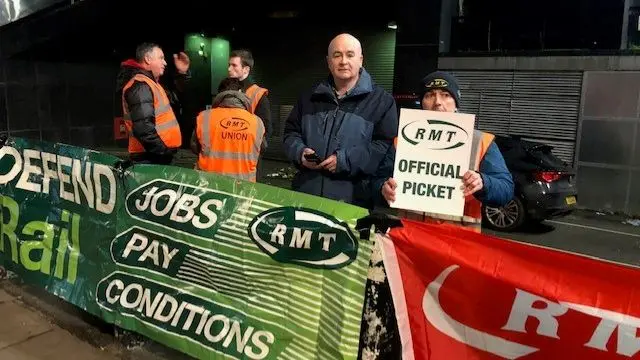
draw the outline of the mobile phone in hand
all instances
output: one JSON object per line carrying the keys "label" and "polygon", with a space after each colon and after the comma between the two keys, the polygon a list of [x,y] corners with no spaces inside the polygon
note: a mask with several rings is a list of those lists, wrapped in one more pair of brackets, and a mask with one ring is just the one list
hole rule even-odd
{"label": "mobile phone in hand", "polygon": [[315,152],[311,154],[305,154],[304,156],[305,160],[313,163],[318,164],[322,162],[322,161]]}

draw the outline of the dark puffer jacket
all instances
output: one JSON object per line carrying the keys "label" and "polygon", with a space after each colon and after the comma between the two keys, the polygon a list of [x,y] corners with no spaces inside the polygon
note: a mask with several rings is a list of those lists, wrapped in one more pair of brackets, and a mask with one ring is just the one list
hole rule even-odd
{"label": "dark puffer jacket", "polygon": [[[132,119],[133,134],[138,139],[145,149],[145,153],[139,154],[132,154],[131,158],[135,161],[162,164],[170,163],[177,149],[171,149],[167,148],[155,129],[155,120],[153,100],[153,94],[147,83],[136,82],[125,92],[125,98],[128,104]],[[152,79],[154,78],[152,73],[143,69],[135,60],[130,59],[122,63],[117,79],[116,90],[116,114],[122,115],[122,91],[125,85],[137,74],[143,74]],[[177,74],[172,84],[161,83],[177,116],[180,112],[180,105],[175,91],[189,79],[189,74]]]}
{"label": "dark puffer jacket", "polygon": [[[300,97],[286,121],[284,132],[284,149],[287,156],[299,169],[292,182],[293,190],[341,201],[368,208],[373,207],[369,179],[375,172],[397,133],[398,119],[395,101],[392,96],[379,86],[375,85],[370,75],[362,68],[357,85],[342,98],[337,99],[331,76]],[[322,170],[311,170],[301,165],[301,158],[304,148],[312,148],[322,160],[333,154],[337,155],[337,168],[335,174]]]}

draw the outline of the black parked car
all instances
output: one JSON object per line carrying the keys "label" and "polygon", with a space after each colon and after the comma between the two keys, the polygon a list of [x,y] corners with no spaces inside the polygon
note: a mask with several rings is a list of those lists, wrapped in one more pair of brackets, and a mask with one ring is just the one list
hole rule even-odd
{"label": "black parked car", "polygon": [[552,153],[552,146],[540,143],[523,140],[516,136],[496,136],[495,141],[505,159],[506,164],[513,176],[515,187],[514,198],[503,207],[483,206],[483,225],[493,229],[504,231],[512,231],[523,225],[526,221],[533,222],[541,222],[548,219],[564,216],[572,212],[577,204],[577,188],[575,182],[575,173],[571,167]]}

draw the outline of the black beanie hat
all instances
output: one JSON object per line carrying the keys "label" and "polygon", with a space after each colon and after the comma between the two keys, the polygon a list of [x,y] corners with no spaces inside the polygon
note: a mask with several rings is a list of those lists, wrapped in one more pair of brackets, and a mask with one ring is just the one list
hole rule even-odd
{"label": "black beanie hat", "polygon": [[420,102],[425,94],[429,91],[433,89],[441,89],[446,91],[450,93],[454,99],[457,107],[460,107],[460,100],[461,96],[459,86],[456,78],[451,74],[446,72],[440,71],[436,71],[429,74],[423,78],[422,83],[420,94]]}

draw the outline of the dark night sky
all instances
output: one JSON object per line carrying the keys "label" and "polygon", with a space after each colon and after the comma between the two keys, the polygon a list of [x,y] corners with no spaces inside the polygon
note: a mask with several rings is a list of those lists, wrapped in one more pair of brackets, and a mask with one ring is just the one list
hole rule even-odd
{"label": "dark night sky", "polygon": [[465,0],[465,14],[471,24],[475,23],[476,28],[466,33],[467,37],[477,36],[476,42],[486,45],[487,39],[486,23],[490,20],[492,24],[492,41],[494,46],[501,46],[508,49],[535,49],[539,47],[541,34],[544,39],[544,46],[548,49],[603,48],[619,48],[623,6],[624,0]]}
{"label": "dark night sky", "polygon": [[[90,58],[107,62],[122,58],[124,53],[129,53],[142,39],[164,43],[173,52],[182,45],[185,33],[204,31],[209,36],[222,35],[255,34],[262,37],[273,26],[326,26],[357,23],[380,27],[390,20],[403,21],[396,18],[397,11],[391,4],[378,8],[369,3],[349,3],[357,8],[357,12],[323,3],[304,4],[300,1],[263,1],[244,5],[240,2],[216,2],[197,0],[180,0],[161,5],[157,0],[86,0],[79,3],[73,10],[54,16],[44,13],[40,15],[41,21],[33,21],[38,15],[3,28],[2,49],[17,47],[24,42],[17,34],[25,34],[24,25],[33,22],[28,31],[31,38],[41,38],[39,47],[23,56],[56,58],[56,56],[72,57],[80,61]],[[486,51],[490,37],[491,50],[510,50],[571,49],[619,49],[623,0],[465,0],[465,21],[455,27],[452,37],[455,47],[465,50]],[[296,20],[279,20],[275,22],[267,16],[274,10],[297,10],[301,16]],[[488,35],[488,22],[491,21],[491,36]],[[250,6],[250,13],[244,10]]]}
{"label": "dark night sky", "polygon": [[[184,0],[170,1],[162,5],[156,0],[86,0],[81,2],[70,11],[62,11],[58,14],[42,13],[4,27],[2,41],[12,47],[21,41],[12,36],[11,32],[20,33],[20,28],[29,27],[30,38],[37,34],[44,39],[35,51],[41,56],[55,57],[57,53],[73,53],[76,58],[108,56],[115,50],[114,58],[121,58],[120,52],[128,52],[142,41],[155,41],[166,45],[174,52],[183,44],[184,34],[205,32],[208,36],[224,35],[252,34],[265,37],[265,32],[277,26],[324,26],[345,23],[353,24],[358,23],[369,26],[384,27],[388,21],[394,20],[394,12],[386,8],[375,9],[363,2],[358,8],[370,7],[370,11],[353,13],[340,8],[330,7],[320,3],[307,7],[298,1],[267,1],[244,4],[240,2],[216,2],[197,0]],[[296,10],[299,16],[294,20],[273,20],[268,15],[277,10],[281,11]],[[34,51],[23,56],[34,56]]]}

